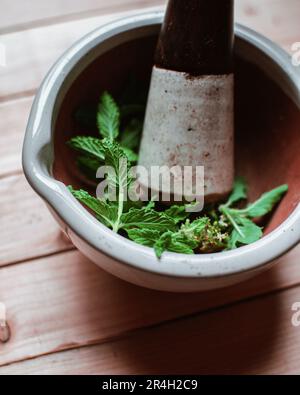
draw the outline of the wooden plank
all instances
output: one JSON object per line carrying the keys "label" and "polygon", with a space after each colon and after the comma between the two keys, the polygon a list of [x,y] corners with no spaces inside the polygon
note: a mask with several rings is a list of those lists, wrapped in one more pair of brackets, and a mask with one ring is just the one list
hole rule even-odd
{"label": "wooden plank", "polygon": [[[100,26],[124,16],[133,14],[130,12],[124,12],[83,19],[75,21],[22,31],[10,34],[2,35],[0,39],[1,42],[6,48],[7,67],[0,67],[0,101],[19,97],[21,95],[32,95],[40,84],[42,80],[51,66],[66,49],[67,49],[77,40],[89,32]],[[18,74],[18,78],[14,77]]]}
{"label": "wooden plank", "polygon": [[[0,346],[0,363],[3,364],[54,352],[106,341],[123,335],[128,331],[208,309],[267,292],[299,284],[298,265],[300,247],[282,260],[281,266],[251,282],[223,291],[199,295],[172,295],[143,290],[126,284],[104,273],[86,261],[77,251],[0,270],[0,301],[4,300],[8,307],[8,317],[12,332],[12,337],[9,343]],[[23,259],[30,259],[43,254],[51,254],[71,247],[61,237],[57,227],[40,201],[25,183],[21,176],[14,176],[1,181],[0,190],[1,234],[4,246],[0,253],[1,263],[5,265]],[[5,148],[7,141],[2,132],[0,139],[0,146],[5,156],[8,150],[10,160],[7,165],[3,157],[1,165],[7,166],[4,175],[13,172],[14,162],[19,169],[18,154],[20,147],[20,134],[14,132],[15,137],[11,141],[19,149],[10,151]],[[15,117],[19,125],[14,129],[14,109],[19,103],[15,102],[9,114],[7,109],[2,113],[5,120],[8,115],[8,127],[2,130],[21,130],[27,112],[20,107],[21,118]],[[236,342],[218,346],[227,356],[230,346],[245,349],[248,340],[246,336],[240,344]],[[192,348],[201,333],[201,328],[195,333],[187,327],[177,339],[179,343],[184,333],[192,333],[193,342],[184,346]],[[155,368],[152,348],[148,347],[150,370]],[[134,368],[136,364],[131,364],[130,359],[125,359],[123,369]],[[283,349],[283,356],[288,362],[288,369],[294,362]],[[189,356],[180,349],[178,354],[184,362]],[[120,369],[119,360],[116,365],[106,364],[113,371]],[[240,354],[235,365],[243,366],[244,360]],[[31,67],[35,59],[33,50],[32,63],[26,59],[25,66]],[[137,347],[142,347],[147,338],[143,337],[141,341],[137,341]],[[162,346],[163,351],[172,359],[173,354]],[[288,31],[284,39],[288,43],[291,36]],[[42,40],[36,48],[42,52]],[[192,360],[192,367],[197,368],[197,361]],[[162,338],[164,343],[164,335],[157,335],[156,340]],[[6,77],[20,81],[11,74]],[[23,91],[17,90],[12,94],[19,95]],[[20,76],[26,77],[25,72],[21,69]],[[145,311],[149,312],[147,317],[141,317]],[[283,364],[276,366],[269,370],[281,368]],[[0,69],[0,85],[3,70]],[[203,335],[204,341],[209,342],[208,338]],[[163,364],[171,369],[173,365]],[[247,372],[253,368],[247,365]],[[233,332],[236,339],[239,333]],[[110,359],[105,356],[104,363]],[[164,359],[159,354],[155,357]],[[153,347],[154,353],[159,349]],[[221,362],[225,366],[224,357]],[[101,364],[96,367],[101,370]],[[88,361],[85,366],[89,369]],[[53,52],[55,47],[53,39]]]}
{"label": "wooden plank", "polygon": [[[299,265],[300,246],[282,259],[278,266],[251,281],[223,290],[198,294],[173,294],[153,291],[130,285],[102,271],[76,251],[66,253],[0,269],[0,301],[6,304],[8,321],[11,331],[11,338],[8,343],[0,344],[0,365],[37,357],[46,354],[105,342],[123,336],[130,331],[189,315],[276,290],[293,286],[300,283]],[[221,317],[218,327],[222,329],[218,336],[223,336],[223,320]],[[189,338],[189,330],[184,335]],[[264,319],[259,314],[257,319]],[[249,327],[249,337],[252,332]],[[131,364],[128,360],[128,369]],[[240,328],[241,332],[246,328]]]}
{"label": "wooden plank", "polygon": [[21,260],[32,259],[36,257],[55,253],[59,251],[67,250],[71,248],[71,244],[62,233],[48,211],[44,203],[33,191],[22,174],[1,179],[0,186],[0,215],[1,219],[0,236],[0,266],[7,265]]}
{"label": "wooden plank", "polygon": [[[1,35],[0,42],[7,47],[7,67],[0,69],[0,101],[26,94],[33,94],[39,85],[50,66],[72,43],[93,29],[116,18],[133,13],[129,12],[87,18],[70,22],[32,29],[20,32]],[[288,8],[285,3],[274,0],[266,0],[262,2],[255,0],[244,0],[237,3],[237,21],[240,21],[261,32],[285,47],[289,50],[292,43],[299,40],[299,28],[300,10],[297,0],[290,0]]]}
{"label": "wooden plank", "polygon": [[282,0],[240,0],[235,2],[236,14],[237,21],[265,35],[285,48],[289,53],[291,50],[291,45],[293,42],[300,41],[300,30],[299,26],[300,12],[299,0],[290,0],[286,1]]}
{"label": "wooden plank", "polygon": [[43,0],[32,0],[28,1],[20,0],[15,0],[14,7],[11,7],[11,2],[8,0],[1,0],[0,27],[0,34],[28,29],[34,27],[65,22],[69,20],[80,19],[89,16],[93,16],[101,14],[119,12],[164,4],[165,0],[110,0],[109,2],[106,0],[53,0],[50,2]]}
{"label": "wooden plank", "polygon": [[[76,19],[80,19],[101,14],[105,14],[130,10],[136,10],[151,6],[164,5],[167,0],[112,0],[108,2],[105,0],[87,0],[83,2],[80,0],[54,0],[50,2],[36,0],[32,0],[25,2],[22,0],[16,0],[13,8],[9,0],[2,0],[1,4],[0,25],[0,35],[18,30],[25,30],[34,27],[43,26],[55,23],[60,23]],[[250,26],[254,23],[261,26],[257,27],[267,32],[275,33],[280,36],[282,29],[286,34],[288,28],[283,25],[285,20],[289,19],[293,27],[297,27],[297,17],[299,10],[298,0],[289,0],[288,7],[283,1],[273,0],[239,0],[235,5],[237,18],[240,22]],[[274,28],[280,27],[279,31],[274,32]],[[290,25],[288,29],[292,29]]]}
{"label": "wooden plank", "polygon": [[0,138],[0,178],[21,171],[21,154],[23,139],[29,113],[33,98],[28,98],[1,103],[0,104],[0,131],[1,129]]}
{"label": "wooden plank", "polygon": [[0,368],[0,374],[148,374],[292,374],[300,374],[300,368],[300,329],[293,326],[291,322],[292,314],[291,307],[300,297],[300,287],[282,292],[208,313],[145,329],[118,340],[99,345],[86,347],[66,352],[62,352]]}

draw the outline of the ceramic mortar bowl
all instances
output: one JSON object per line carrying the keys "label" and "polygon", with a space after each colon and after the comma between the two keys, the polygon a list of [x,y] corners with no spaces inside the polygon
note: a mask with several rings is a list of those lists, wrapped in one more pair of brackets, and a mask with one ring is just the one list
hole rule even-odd
{"label": "ceramic mortar bowl", "polygon": [[120,92],[129,74],[134,74],[140,81],[149,82],[155,45],[164,14],[151,12],[137,15],[111,23],[91,33],[78,42],[59,59],[45,79],[34,102],[27,128],[23,151],[23,165],[26,176],[32,187],[44,200],[63,230],[81,252],[106,271],[135,284],[159,290],[186,292],[214,289],[231,285],[247,279],[271,266],[273,261],[297,244],[300,238],[300,73],[286,53],[267,39],[242,26],[236,26],[235,54],[236,58],[236,139],[236,171],[248,180],[252,199],[280,184],[289,183],[289,191],[266,224],[264,237],[256,243],[229,252],[190,256],[166,252],[159,262],[152,249],[138,245],[111,231],[101,224],[78,202],[71,196],[65,185],[82,186],[75,170],[74,157],[65,143],[72,135],[86,133],[90,134],[96,131],[80,130],[73,117],[74,110],[83,102],[96,102],[104,88],[115,95]]}

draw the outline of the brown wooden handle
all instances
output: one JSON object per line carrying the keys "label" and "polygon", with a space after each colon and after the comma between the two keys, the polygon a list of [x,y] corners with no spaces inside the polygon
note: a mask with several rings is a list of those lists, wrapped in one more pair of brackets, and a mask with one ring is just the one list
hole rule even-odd
{"label": "brown wooden handle", "polygon": [[234,0],[169,0],[165,18],[159,38],[155,59],[156,66],[167,69],[186,72],[195,75],[228,74],[232,72],[233,66],[232,58],[233,48],[234,26]]}

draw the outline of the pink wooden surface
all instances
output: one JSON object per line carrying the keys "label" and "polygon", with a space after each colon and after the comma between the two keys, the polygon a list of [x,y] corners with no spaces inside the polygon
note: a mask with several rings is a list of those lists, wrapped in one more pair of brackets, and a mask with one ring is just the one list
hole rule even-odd
{"label": "pink wooden surface", "polygon": [[[291,374],[300,373],[300,328],[292,325],[292,305],[300,300],[300,247],[296,248],[287,255],[270,271],[251,281],[225,290],[194,295],[180,295],[156,292],[139,288],[121,281],[103,272],[85,258],[64,238],[42,202],[33,192],[26,182],[21,170],[21,146],[29,110],[36,90],[46,72],[58,56],[77,39],[101,24],[145,7],[164,6],[164,0],[100,0],[76,1],[16,0],[13,8],[10,1],[2,0],[0,18],[0,44],[6,47],[6,66],[0,68],[0,302],[6,305],[8,322],[11,333],[9,341],[5,343],[0,342],[0,375],[19,373],[37,374],[166,373],[196,373]],[[236,19],[268,36],[290,52],[292,43],[300,41],[300,0],[236,0]]]}

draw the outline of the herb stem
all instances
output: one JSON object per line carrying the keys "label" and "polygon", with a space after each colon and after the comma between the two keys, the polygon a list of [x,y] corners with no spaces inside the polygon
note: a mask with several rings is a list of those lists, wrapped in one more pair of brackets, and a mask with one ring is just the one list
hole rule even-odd
{"label": "herb stem", "polygon": [[241,215],[244,214],[248,214],[246,213],[250,210],[248,209],[252,207],[250,206],[249,206],[244,209],[238,209],[230,208],[230,211],[233,213]]}
{"label": "herb stem", "polygon": [[224,205],[220,207],[220,211],[228,218],[232,225],[238,233],[240,236],[244,238],[244,235],[240,228],[234,219],[225,205]]}
{"label": "herb stem", "polygon": [[118,206],[118,210],[117,219],[113,226],[113,231],[117,233],[118,232],[120,227],[121,217],[123,213],[124,205],[124,192],[122,187],[119,188]]}

